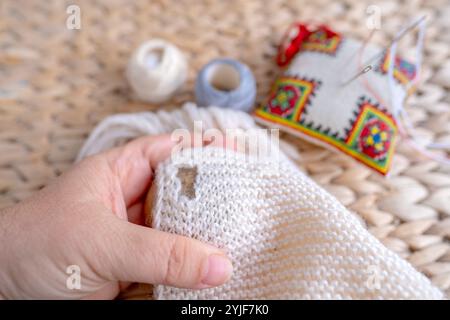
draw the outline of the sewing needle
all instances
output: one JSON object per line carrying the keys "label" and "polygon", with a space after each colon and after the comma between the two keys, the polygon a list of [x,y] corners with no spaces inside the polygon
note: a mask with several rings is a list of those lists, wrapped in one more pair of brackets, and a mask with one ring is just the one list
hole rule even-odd
{"label": "sewing needle", "polygon": [[368,71],[372,70],[373,66],[372,67],[372,62],[377,60],[384,56],[387,51],[393,43],[398,41],[404,36],[411,30],[413,29],[423,21],[426,17],[426,15],[424,15],[416,21],[406,28],[399,34],[390,41],[387,47],[386,47],[369,59],[368,59],[364,65],[366,65],[365,67],[349,80],[344,83],[343,86],[354,80],[363,74],[367,73]]}

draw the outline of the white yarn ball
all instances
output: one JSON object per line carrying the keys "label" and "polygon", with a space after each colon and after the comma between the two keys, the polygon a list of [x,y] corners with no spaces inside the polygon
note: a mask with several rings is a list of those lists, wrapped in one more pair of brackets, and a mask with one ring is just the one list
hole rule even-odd
{"label": "white yarn ball", "polygon": [[185,57],[181,51],[174,45],[162,39],[153,39],[142,44],[133,54],[127,66],[126,75],[129,82],[133,90],[139,99],[147,102],[158,103],[168,100],[173,93],[182,86],[186,79],[187,75],[187,62]]}

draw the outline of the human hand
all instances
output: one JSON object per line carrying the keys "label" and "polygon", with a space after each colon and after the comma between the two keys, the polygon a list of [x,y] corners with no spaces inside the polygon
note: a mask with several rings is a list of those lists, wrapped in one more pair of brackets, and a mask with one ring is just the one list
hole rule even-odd
{"label": "human hand", "polygon": [[[212,246],[181,236],[166,233],[143,226],[145,196],[154,176],[154,170],[158,163],[168,157],[175,144],[168,135],[139,138],[123,146],[85,159],[27,200],[0,211],[0,298],[13,299],[34,298],[45,299],[114,298],[128,282],[138,282],[199,289],[220,285],[227,281],[232,271],[231,263],[222,251]],[[71,290],[66,284],[69,274],[65,272],[70,265],[79,266],[81,273],[81,289]]]}

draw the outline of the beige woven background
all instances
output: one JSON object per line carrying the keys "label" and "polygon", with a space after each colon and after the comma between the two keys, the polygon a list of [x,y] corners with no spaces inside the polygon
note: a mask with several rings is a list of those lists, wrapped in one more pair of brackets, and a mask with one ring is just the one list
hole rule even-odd
{"label": "beige woven background", "polygon": [[[98,121],[113,113],[152,110],[162,107],[140,103],[134,100],[124,77],[124,68],[131,51],[144,40],[154,37],[162,37],[178,45],[189,57],[190,72],[188,84],[166,106],[178,106],[183,102],[193,100],[193,86],[196,74],[203,64],[217,56],[227,56],[242,60],[252,68],[258,82],[258,100],[262,101],[278,71],[273,61],[277,43],[287,26],[293,21],[326,22],[338,31],[361,39],[368,35],[366,7],[376,3],[382,10],[382,28],[376,35],[374,41],[385,44],[408,18],[426,14],[429,25],[426,38],[424,62],[424,82],[417,94],[408,101],[408,110],[422,138],[450,142],[450,22],[450,4],[448,0],[406,1],[303,1],[259,0],[225,1],[168,1],[88,0],[66,1],[2,0],[0,23],[0,208],[19,201],[36,191],[70,166],[85,137]],[[450,293],[450,168],[422,158],[400,141],[390,180],[383,178],[345,157],[286,136],[302,152],[303,160],[299,164],[319,183],[365,220],[370,231],[387,246],[405,258],[431,278],[434,283]],[[74,3],[81,7],[81,30],[67,30],[66,25],[66,6]],[[402,42],[406,56],[411,53],[414,38],[409,36]],[[127,297],[136,297],[134,292]]]}

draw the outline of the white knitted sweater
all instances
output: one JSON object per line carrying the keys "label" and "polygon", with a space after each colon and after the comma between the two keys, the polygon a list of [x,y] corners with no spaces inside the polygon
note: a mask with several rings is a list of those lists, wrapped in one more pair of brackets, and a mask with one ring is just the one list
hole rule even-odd
{"label": "white knitted sweater", "polygon": [[[221,287],[201,290],[190,290],[155,285],[154,294],[155,299],[378,299],[426,299],[443,298],[442,293],[408,263],[385,247],[365,229],[358,218],[351,213],[334,198],[302,173],[285,156],[261,158],[215,148],[202,148],[183,152],[159,166],[155,183],[152,214],[152,227],[165,231],[192,237],[224,248],[232,259],[234,270],[231,280]],[[107,133],[108,126],[103,125],[103,130],[94,131],[91,142],[84,147],[80,157],[105,148],[92,148],[92,141]],[[227,115],[229,111],[222,113],[216,109],[203,109],[190,121],[199,119],[199,114],[205,112],[210,120]],[[180,113],[197,112],[195,106],[187,106]],[[180,171],[191,171],[189,182],[181,176]],[[172,129],[189,125],[174,120]],[[221,128],[219,121],[207,121],[209,125]],[[248,116],[238,115],[245,119],[235,123],[250,122]]]}

